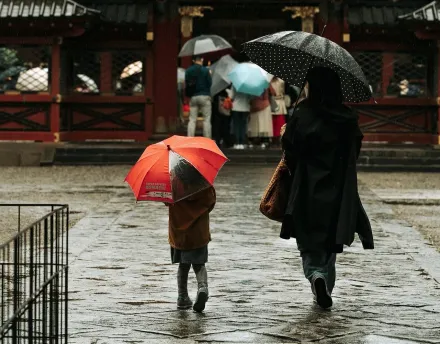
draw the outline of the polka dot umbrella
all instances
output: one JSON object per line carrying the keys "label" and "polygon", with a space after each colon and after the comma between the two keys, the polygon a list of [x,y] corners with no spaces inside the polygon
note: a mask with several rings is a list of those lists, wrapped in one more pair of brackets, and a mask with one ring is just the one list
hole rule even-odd
{"label": "polka dot umbrella", "polygon": [[373,96],[368,82],[361,68],[354,58],[343,48],[337,44],[323,37],[305,32],[295,31],[285,31],[261,37],[243,44],[243,50],[252,61],[268,72],[282,79],[288,83],[302,88],[308,71],[310,69],[317,66],[328,67],[337,72],[341,80],[343,96],[346,102],[358,102],[367,101]]}

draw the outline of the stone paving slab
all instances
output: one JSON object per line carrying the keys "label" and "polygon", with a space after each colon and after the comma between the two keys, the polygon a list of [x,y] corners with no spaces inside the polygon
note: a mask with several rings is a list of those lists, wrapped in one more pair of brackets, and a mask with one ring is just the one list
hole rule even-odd
{"label": "stone paving slab", "polygon": [[[210,299],[203,314],[176,310],[176,266],[171,264],[167,235],[167,208],[157,203],[135,203],[128,189],[102,206],[100,210],[80,221],[70,232],[71,251],[70,264],[70,343],[183,343],[335,343],[354,344],[385,343],[389,344],[440,343],[440,254],[424,242],[420,235],[405,223],[395,218],[390,207],[382,202],[368,189],[362,188],[362,198],[374,228],[377,250],[365,252],[358,241],[338,258],[337,271],[338,277],[334,297],[335,304],[332,311],[321,311],[313,305],[309,284],[302,275],[301,264],[295,242],[279,239],[279,225],[264,218],[258,211],[259,200],[273,169],[269,167],[250,168],[231,166],[222,172],[216,185],[218,192],[218,203],[212,214],[212,242],[209,246],[210,253],[208,267]],[[191,271],[189,283],[192,296],[196,291],[196,281]]]}

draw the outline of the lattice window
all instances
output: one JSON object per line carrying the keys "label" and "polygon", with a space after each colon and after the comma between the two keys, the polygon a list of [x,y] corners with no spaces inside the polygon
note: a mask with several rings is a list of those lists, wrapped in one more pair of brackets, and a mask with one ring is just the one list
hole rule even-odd
{"label": "lattice window", "polygon": [[363,70],[366,77],[371,87],[374,96],[380,96],[382,91],[382,68],[383,60],[381,52],[356,52],[352,54]]}
{"label": "lattice window", "polygon": [[68,73],[67,83],[69,92],[85,94],[91,93],[92,94],[100,92],[100,82],[101,64],[99,52],[82,50],[84,51],[76,51],[70,52],[71,63],[66,66]]}
{"label": "lattice window", "polygon": [[120,94],[129,95],[142,94],[144,91],[145,77],[144,79],[145,52],[128,50],[118,51],[97,51],[80,49],[66,52],[65,59],[70,60],[67,64],[68,75],[67,78],[67,87],[69,92],[85,94],[97,94],[101,93],[106,94]]}
{"label": "lattice window", "polygon": [[27,93],[48,92],[50,88],[50,47],[42,46],[0,46],[0,92],[23,92]]}
{"label": "lattice window", "polygon": [[427,96],[429,92],[428,81],[428,59],[426,54],[402,53],[394,53],[393,57],[392,76],[390,80],[390,85],[387,91],[388,95],[396,95],[403,97],[405,96],[410,97],[423,97]]}
{"label": "lattice window", "polygon": [[114,89],[115,93],[130,94],[142,93],[144,90],[144,77],[145,53],[134,51],[122,51],[118,52],[114,52],[112,62],[112,74],[114,82]]}

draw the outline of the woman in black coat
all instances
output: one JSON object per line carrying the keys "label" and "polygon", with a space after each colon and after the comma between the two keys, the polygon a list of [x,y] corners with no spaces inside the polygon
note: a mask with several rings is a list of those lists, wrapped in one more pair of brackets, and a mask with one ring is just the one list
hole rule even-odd
{"label": "woman in black coat", "polygon": [[318,67],[309,71],[307,76],[308,88],[308,98],[299,104],[297,110],[287,125],[283,138],[283,148],[287,164],[293,176],[287,206],[280,236],[285,239],[296,238],[302,259],[305,276],[309,280],[318,305],[325,309],[332,306],[331,294],[335,283],[336,274],[335,269],[336,253],[341,253],[344,245],[351,245],[357,232],[365,249],[374,249],[374,244],[370,223],[359,198],[357,182],[356,161],[360,151],[363,136],[359,128],[357,114],[343,104],[343,98],[339,76],[329,68]]}

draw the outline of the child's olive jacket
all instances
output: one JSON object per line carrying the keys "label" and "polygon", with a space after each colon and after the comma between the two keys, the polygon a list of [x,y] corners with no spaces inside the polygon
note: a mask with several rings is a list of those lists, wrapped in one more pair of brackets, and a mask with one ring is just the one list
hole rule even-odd
{"label": "child's olive jacket", "polygon": [[169,243],[173,248],[183,250],[190,250],[200,248],[206,246],[211,239],[209,221],[209,214],[215,206],[216,200],[216,193],[214,187],[203,190],[192,196],[169,206]]}

